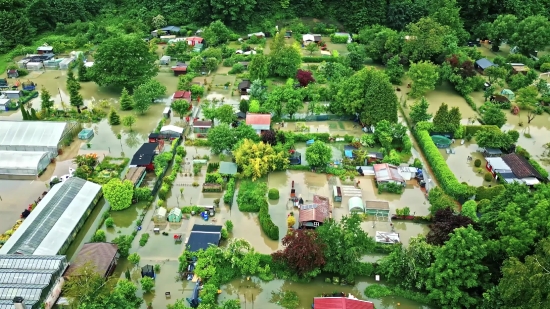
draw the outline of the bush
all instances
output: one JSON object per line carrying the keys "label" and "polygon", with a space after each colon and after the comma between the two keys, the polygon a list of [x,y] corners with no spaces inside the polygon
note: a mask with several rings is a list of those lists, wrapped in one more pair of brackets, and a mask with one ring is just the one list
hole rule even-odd
{"label": "bush", "polygon": [[476,194],[475,199],[476,201],[480,201],[485,199],[487,200],[491,200],[497,196],[504,191],[505,191],[505,187],[502,185],[494,185],[496,186],[489,187],[481,186],[477,188],[476,189]]}
{"label": "bush", "polygon": [[140,246],[144,247],[147,242],[150,236],[149,233],[145,233],[141,235],[139,242]]}
{"label": "bush", "polygon": [[177,146],[176,150],[176,154],[182,157],[185,157],[186,155],[186,151],[184,147],[182,146]]}
{"label": "bush", "polygon": [[265,195],[267,190],[267,187],[265,183],[255,183],[250,181],[246,181],[241,184],[238,194],[237,201],[239,210],[243,212],[260,212],[260,204],[263,202],[267,203],[265,199]]}
{"label": "bush", "polygon": [[135,253],[133,253],[129,255],[127,259],[128,259],[129,262],[135,265],[138,265],[140,261],[141,258],[139,254]]}
{"label": "bush", "polygon": [[493,176],[490,172],[486,172],[484,176],[484,180],[488,182],[492,181],[493,177]]}
{"label": "bush", "polygon": [[476,168],[481,166],[481,161],[480,159],[476,159],[474,162],[474,165]]}
{"label": "bush", "polygon": [[[296,142],[305,142],[312,139],[317,140],[324,141],[322,142],[328,143],[330,138],[331,137],[329,133],[296,133],[288,131],[283,131],[284,133],[285,140],[289,140],[293,139],[295,143]],[[350,136],[349,141],[350,143],[353,139],[353,136]]]}
{"label": "bush", "polygon": [[233,57],[229,57],[231,58],[226,58],[223,62],[223,66],[228,67],[234,67],[232,66],[236,63],[236,59]]}
{"label": "bush", "polygon": [[239,63],[235,63],[232,67],[232,69],[227,73],[232,74],[239,74],[243,72],[244,72],[245,68],[243,64]]}
{"label": "bush", "polygon": [[336,57],[327,56],[323,57],[321,56],[317,57],[313,56],[305,56],[307,57],[302,57],[302,62],[307,63],[312,63],[331,62],[338,62],[338,58]]}
{"label": "bush", "polygon": [[413,163],[412,166],[419,169],[422,169],[423,167],[421,160],[419,158],[415,158]]}
{"label": "bush", "polygon": [[155,264],[154,266],[154,270],[155,272],[159,272],[161,270],[161,266],[159,264]]}
{"label": "bush", "polygon": [[372,298],[380,298],[392,295],[392,291],[388,287],[381,285],[377,284],[374,284],[367,286],[364,291],[364,293],[367,297]]}
{"label": "bush", "polygon": [[114,227],[114,221],[112,217],[108,217],[105,221],[105,225],[107,228],[111,228]]}
{"label": "bush", "polygon": [[275,200],[279,199],[279,190],[274,188],[273,188],[269,190],[268,194],[268,198],[271,200]]}
{"label": "bush", "polygon": [[151,292],[155,285],[155,281],[150,277],[146,276],[142,278],[141,277],[140,281],[142,288],[145,293],[147,293]]}
{"label": "bush", "polygon": [[263,200],[260,205],[260,211],[259,215],[260,225],[265,234],[271,239],[274,240],[278,240],[279,238],[279,230],[278,226],[274,224],[271,218],[269,213],[268,204],[264,196]]}
{"label": "bush", "polygon": [[435,176],[445,192],[456,199],[465,199],[473,195],[474,191],[474,188],[464,184],[461,184],[457,179],[455,175],[450,169],[441,154],[439,150],[435,145],[428,131],[422,130],[416,130],[415,133],[418,143],[423,151],[425,156],[429,163]]}
{"label": "bush", "polygon": [[226,240],[227,240],[229,236],[228,233],[227,229],[224,227],[223,229],[222,227],[221,234],[221,239]]}
{"label": "bush", "polygon": [[91,242],[105,242],[106,240],[106,235],[104,231],[100,229],[96,231],[91,240]]}
{"label": "bush", "polygon": [[341,44],[346,44],[349,38],[348,36],[332,34],[331,33],[330,38],[332,43]]}
{"label": "bush", "polygon": [[224,202],[225,203],[231,206],[234,198],[235,188],[235,180],[236,179],[232,178],[228,181],[227,188],[223,198]]}
{"label": "bush", "polygon": [[227,220],[225,223],[225,226],[228,232],[232,232],[234,226],[231,220]]}
{"label": "bush", "polygon": [[546,179],[549,177],[549,173],[541,166],[540,165],[537,161],[533,159],[529,159],[529,163],[537,170],[542,177]]}
{"label": "bush", "polygon": [[402,185],[395,183],[384,183],[378,185],[378,190],[379,194],[383,192],[393,193],[398,194],[402,194],[404,189]]}

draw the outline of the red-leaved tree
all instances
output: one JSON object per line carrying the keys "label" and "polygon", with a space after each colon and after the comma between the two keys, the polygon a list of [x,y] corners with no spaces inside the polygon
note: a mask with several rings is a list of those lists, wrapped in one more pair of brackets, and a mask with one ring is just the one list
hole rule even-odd
{"label": "red-leaved tree", "polygon": [[315,82],[315,80],[312,75],[312,72],[304,70],[299,69],[297,72],[296,78],[302,87],[306,87],[309,84],[313,82]]}
{"label": "red-leaved tree", "polygon": [[290,270],[295,272],[301,277],[311,277],[317,274],[325,263],[324,256],[325,245],[320,240],[317,233],[313,230],[296,230],[289,232],[282,240],[282,244],[286,247],[282,250],[277,251],[271,255],[274,261],[284,263]]}

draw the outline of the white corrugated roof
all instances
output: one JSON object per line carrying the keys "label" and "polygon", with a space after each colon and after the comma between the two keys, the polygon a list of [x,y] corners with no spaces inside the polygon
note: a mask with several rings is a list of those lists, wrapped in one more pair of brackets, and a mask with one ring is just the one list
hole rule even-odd
{"label": "white corrugated roof", "polygon": [[56,147],[61,139],[67,123],[63,122],[28,121],[0,121],[0,150],[18,150],[15,146],[35,146]]}
{"label": "white corrugated roof", "polygon": [[25,170],[37,170],[40,160],[48,154],[47,152],[31,151],[0,151],[0,174],[3,174],[3,170],[9,169],[10,171]]}
{"label": "white corrugated roof", "polygon": [[501,157],[489,157],[485,159],[487,160],[487,161],[494,170],[503,170],[510,171],[511,169],[504,161]]}
{"label": "white corrugated roof", "polygon": [[183,128],[177,126],[171,125],[165,125],[167,126],[163,126],[160,131],[162,134],[162,132],[171,131],[179,133],[183,133]]}

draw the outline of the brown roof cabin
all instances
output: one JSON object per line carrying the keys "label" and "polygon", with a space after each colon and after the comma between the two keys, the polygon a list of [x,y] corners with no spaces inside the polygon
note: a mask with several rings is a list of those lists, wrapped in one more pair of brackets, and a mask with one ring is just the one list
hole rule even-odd
{"label": "brown roof cabin", "polygon": [[490,100],[490,102],[497,104],[499,104],[510,103],[509,99],[505,96],[497,94],[493,94],[495,95],[491,95]]}
{"label": "brown roof cabin", "polygon": [[516,74],[520,73],[525,75],[529,71],[529,67],[522,63],[509,63],[512,67],[513,71],[512,74]]}
{"label": "brown roof cabin", "polygon": [[74,271],[85,264],[90,263],[100,275],[106,278],[112,274],[116,267],[118,247],[116,244],[108,243],[86,243],[82,248],[76,257],[75,261],[70,264],[64,275],[65,278],[69,278]]}
{"label": "brown roof cabin", "polygon": [[249,80],[244,80],[238,84],[238,88],[241,95],[247,95],[249,90],[251,86],[251,81]]}

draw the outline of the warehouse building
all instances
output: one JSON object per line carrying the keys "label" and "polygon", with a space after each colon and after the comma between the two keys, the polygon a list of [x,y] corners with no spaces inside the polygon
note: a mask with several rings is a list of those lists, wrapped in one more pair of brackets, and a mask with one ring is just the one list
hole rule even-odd
{"label": "warehouse building", "polygon": [[21,225],[0,249],[0,254],[47,255],[64,254],[71,243],[102,196],[101,186],[97,184],[75,177],[53,186]]}
{"label": "warehouse building", "polygon": [[4,255],[0,255],[0,309],[6,309],[23,308],[27,309],[52,308],[60,294],[64,281],[62,275],[69,265],[65,256],[56,255],[52,256],[46,256]]}

